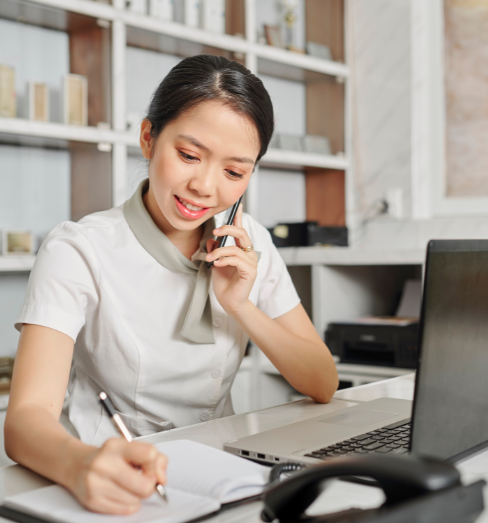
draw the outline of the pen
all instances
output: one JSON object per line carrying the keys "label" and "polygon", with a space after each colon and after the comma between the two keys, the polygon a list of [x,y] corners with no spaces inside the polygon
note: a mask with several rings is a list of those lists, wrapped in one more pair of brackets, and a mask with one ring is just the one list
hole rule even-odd
{"label": "pen", "polygon": [[[133,440],[132,436],[122,420],[120,416],[115,409],[113,404],[108,396],[105,392],[100,392],[99,396],[100,402],[114,423],[117,429],[128,442],[130,442]],[[156,483],[156,489],[159,494],[164,501],[168,501],[165,489],[160,483]]]}

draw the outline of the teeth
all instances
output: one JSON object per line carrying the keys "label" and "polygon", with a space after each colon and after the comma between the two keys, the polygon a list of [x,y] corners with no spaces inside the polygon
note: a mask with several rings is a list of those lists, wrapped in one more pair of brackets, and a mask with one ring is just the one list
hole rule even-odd
{"label": "teeth", "polygon": [[181,203],[190,210],[195,211],[199,211],[203,209],[203,207],[198,207],[193,205],[178,197],[178,199],[180,202]]}

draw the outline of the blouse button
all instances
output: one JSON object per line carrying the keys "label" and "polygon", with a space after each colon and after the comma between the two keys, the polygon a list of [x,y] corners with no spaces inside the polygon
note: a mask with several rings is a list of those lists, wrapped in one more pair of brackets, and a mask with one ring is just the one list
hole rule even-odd
{"label": "blouse button", "polygon": [[222,323],[222,319],[219,317],[217,317],[213,319],[213,326],[217,328],[221,327]]}
{"label": "blouse button", "polygon": [[199,417],[202,422],[208,421],[210,417],[209,413],[207,412],[203,412]]}
{"label": "blouse button", "polygon": [[220,370],[221,369],[216,368],[211,371],[211,377],[215,379],[217,379],[219,378],[221,373]]}

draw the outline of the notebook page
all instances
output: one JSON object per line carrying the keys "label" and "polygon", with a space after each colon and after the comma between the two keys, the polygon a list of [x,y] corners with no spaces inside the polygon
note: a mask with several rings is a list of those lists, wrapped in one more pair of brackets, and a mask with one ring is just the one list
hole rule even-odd
{"label": "notebook page", "polygon": [[140,510],[134,514],[125,516],[104,515],[91,512],[81,506],[67,490],[57,485],[54,485],[6,498],[4,505],[22,512],[32,514],[48,521],[67,523],[147,523],[151,522],[166,523],[181,523],[214,512],[220,508],[220,504],[216,500],[180,491],[175,489],[167,488],[168,503],[166,503],[156,494],[143,501]]}
{"label": "notebook page", "polygon": [[215,499],[222,503],[227,503],[260,494],[267,483],[269,474],[269,468],[252,462],[206,445],[187,440],[177,440],[157,444],[156,448],[162,453],[168,455],[168,485],[172,487]]}

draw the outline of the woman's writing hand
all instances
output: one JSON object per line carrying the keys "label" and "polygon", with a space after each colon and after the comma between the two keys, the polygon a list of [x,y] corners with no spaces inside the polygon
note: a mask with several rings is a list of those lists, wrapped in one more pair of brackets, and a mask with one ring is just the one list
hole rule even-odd
{"label": "woman's writing hand", "polygon": [[207,250],[210,254],[206,256],[206,261],[214,261],[212,280],[215,294],[219,302],[227,313],[231,316],[238,316],[240,310],[248,300],[253,285],[256,278],[258,259],[254,250],[248,253],[243,251],[240,247],[250,247],[252,243],[247,232],[242,226],[242,203],[236,214],[234,225],[225,225],[213,231],[217,237],[228,235],[235,239],[236,246],[217,248],[218,242],[214,240],[207,240]]}
{"label": "woman's writing hand", "polygon": [[108,514],[130,514],[135,512],[139,509],[142,499],[147,498],[155,492],[156,483],[165,484],[166,478],[167,458],[161,454],[150,444],[139,442],[128,442],[117,437],[106,441],[101,448],[91,449],[79,459],[75,460],[77,465],[70,467],[70,478],[66,484],[83,506],[93,511]]}

